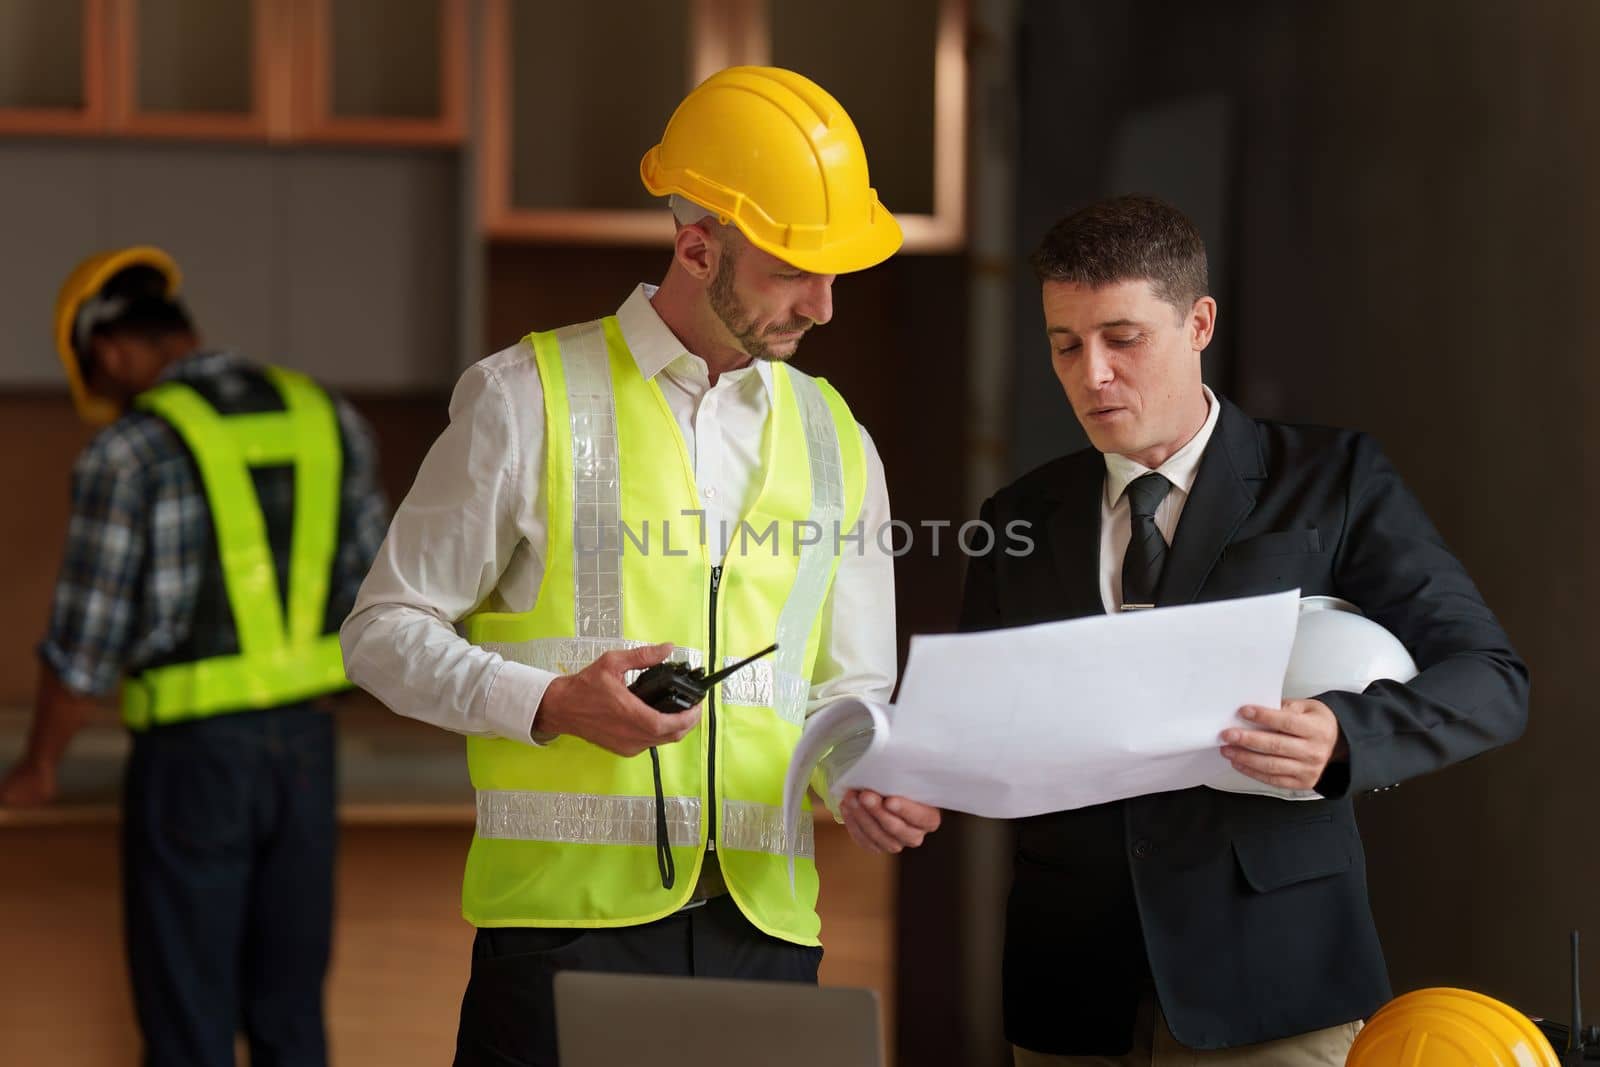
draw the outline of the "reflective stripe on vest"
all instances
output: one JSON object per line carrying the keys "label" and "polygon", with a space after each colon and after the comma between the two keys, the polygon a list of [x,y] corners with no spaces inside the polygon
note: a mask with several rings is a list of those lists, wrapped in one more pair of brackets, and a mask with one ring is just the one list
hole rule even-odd
{"label": "reflective stripe on vest", "polygon": [[[283,412],[221,415],[193,388],[180,382],[166,382],[138,396],[135,406],[165,419],[182,437],[198,468],[209,508],[226,592],[239,643],[239,653],[154,668],[128,680],[123,693],[124,718],[132,729],[294,702],[348,687],[336,634],[323,633],[331,573],[337,545],[342,454],[336,413],[326,393],[303,375],[276,367],[264,371],[284,402]],[[251,467],[293,465],[295,496],[287,605],[282,602],[264,516],[249,472]]]}
{"label": "reflective stripe on vest", "polygon": [[716,687],[714,755],[708,714],[683,741],[660,747],[669,836],[679,874],[674,890],[662,888],[655,857],[655,807],[649,758],[622,759],[572,736],[539,747],[493,738],[468,738],[469,767],[478,796],[478,822],[463,889],[463,912],[475,925],[618,926],[652,921],[677,909],[692,892],[705,852],[714,846],[728,889],[751,922],[768,933],[799,943],[816,944],[814,839],[809,811],[804,814],[796,894],[790,891],[779,806],[784,772],[806,714],[812,669],[820,646],[822,612],[837,565],[836,538],[857,520],[865,490],[865,462],[859,428],[832,387],[781,364],[769,365],[771,409],[762,441],[762,485],[744,517],[757,536],[721,561],[715,644],[710,641],[712,559],[687,446],[658,385],[642,377],[614,318],[529,337],[545,390],[547,543],[544,577],[534,606],[525,613],[478,611],[463,621],[468,640],[509,660],[559,674],[579,671],[607,651],[669,641],[677,660],[704,666],[712,646],[722,666],[776,641],[780,650]]}
{"label": "reflective stripe on vest", "polygon": [[[615,844],[653,846],[655,842],[654,797],[488,790],[477,793],[477,834],[487,838],[600,845]],[[785,855],[780,809],[773,806],[723,800],[720,839],[722,847]],[[701,840],[701,802],[698,797],[667,796],[669,842],[676,846],[697,846]],[[798,836],[798,855],[814,859],[814,826],[810,811],[802,814]]]}

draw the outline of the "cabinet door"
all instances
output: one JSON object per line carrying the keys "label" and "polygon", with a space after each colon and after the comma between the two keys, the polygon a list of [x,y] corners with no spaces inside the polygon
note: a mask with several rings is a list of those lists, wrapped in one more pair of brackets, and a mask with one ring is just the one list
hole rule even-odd
{"label": "cabinet door", "polygon": [[258,139],[287,133],[290,79],[284,76],[288,6],[281,0],[112,0],[116,17],[112,48],[115,90],[112,95],[112,128],[123,133],[178,137]]}
{"label": "cabinet door", "polygon": [[300,0],[296,38],[297,57],[305,64],[297,136],[303,140],[391,144],[457,144],[463,139],[468,0]]}
{"label": "cabinet door", "polygon": [[105,119],[105,0],[5,0],[0,3],[0,133],[80,133],[102,129]]}
{"label": "cabinet door", "polygon": [[872,181],[884,205],[903,223],[907,251],[944,251],[959,248],[964,240],[966,125],[966,4],[958,0],[767,0],[771,64],[801,72],[827,89],[851,115],[866,147]]}
{"label": "cabinet door", "polygon": [[643,189],[638,170],[641,157],[657,142],[673,110],[692,85],[696,0],[585,0],[486,0],[483,65],[484,137],[481,198],[484,229],[496,238],[614,243],[670,243],[673,230],[667,210]]}

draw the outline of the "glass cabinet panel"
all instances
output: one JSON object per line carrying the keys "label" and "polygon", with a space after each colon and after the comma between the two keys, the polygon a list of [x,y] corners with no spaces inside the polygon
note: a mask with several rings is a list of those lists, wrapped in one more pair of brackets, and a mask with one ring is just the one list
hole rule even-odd
{"label": "glass cabinet panel", "polygon": [[657,203],[642,187],[637,170],[642,156],[658,140],[673,110],[690,87],[691,0],[662,0],[643,4],[630,0],[514,0],[509,5],[508,49],[510,202],[513,210],[611,210],[651,208]]}
{"label": "glass cabinet panel", "polygon": [[935,210],[935,53],[942,5],[927,0],[770,0],[771,58],[774,65],[800,72],[826,88],[849,112],[866,146],[872,180],[883,202],[893,213],[933,214]]}
{"label": "glass cabinet panel", "polygon": [[327,58],[331,88],[329,107],[331,118],[364,118],[439,119],[444,109],[440,43],[444,33],[442,0],[326,0],[329,45]]}
{"label": "glass cabinet panel", "polygon": [[256,110],[255,91],[256,53],[254,0],[136,0],[133,23],[134,109],[136,113],[187,113],[250,115]]}
{"label": "glass cabinet panel", "polygon": [[80,135],[104,130],[106,118],[105,29],[107,0],[0,0],[0,133]]}
{"label": "glass cabinet panel", "polygon": [[85,7],[81,4],[59,0],[5,0],[0,3],[0,109],[83,109],[86,105],[84,86]]}

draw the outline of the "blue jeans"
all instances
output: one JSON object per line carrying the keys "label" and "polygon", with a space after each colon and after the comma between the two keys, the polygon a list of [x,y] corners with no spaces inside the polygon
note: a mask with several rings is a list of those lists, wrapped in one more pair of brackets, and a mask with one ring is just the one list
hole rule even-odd
{"label": "blue jeans", "polygon": [[135,735],[124,790],[123,852],[126,947],[137,1017],[145,1040],[145,1067],[233,1067],[235,1034],[242,1028],[249,1045],[251,1067],[322,1067],[327,1062],[322,999],[330,948],[336,839],[334,727],[329,714],[299,705],[155,728]]}

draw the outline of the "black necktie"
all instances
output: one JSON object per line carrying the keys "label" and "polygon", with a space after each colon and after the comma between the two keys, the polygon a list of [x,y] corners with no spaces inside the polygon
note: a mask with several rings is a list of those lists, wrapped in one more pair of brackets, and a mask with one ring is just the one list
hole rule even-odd
{"label": "black necktie", "polygon": [[1122,570],[1122,599],[1124,608],[1135,605],[1153,606],[1168,547],[1155,521],[1156,510],[1171,488],[1171,484],[1162,474],[1151,472],[1136,479],[1126,489],[1131,515],[1131,534]]}

